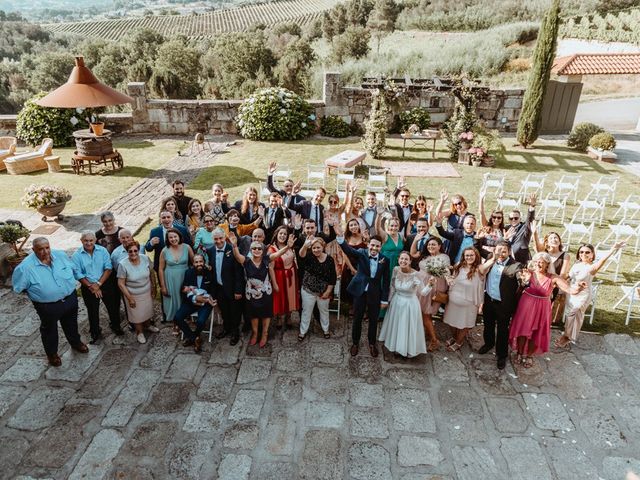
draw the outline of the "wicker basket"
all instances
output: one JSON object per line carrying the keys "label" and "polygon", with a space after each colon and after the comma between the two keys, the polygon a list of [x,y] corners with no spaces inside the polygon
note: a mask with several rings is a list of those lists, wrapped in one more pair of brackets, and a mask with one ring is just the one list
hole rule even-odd
{"label": "wicker basket", "polygon": [[103,156],[113,152],[113,145],[110,137],[102,136],[104,137],[91,138],[87,139],[83,138],[76,138],[75,141],[77,149],[77,154],[83,156]]}

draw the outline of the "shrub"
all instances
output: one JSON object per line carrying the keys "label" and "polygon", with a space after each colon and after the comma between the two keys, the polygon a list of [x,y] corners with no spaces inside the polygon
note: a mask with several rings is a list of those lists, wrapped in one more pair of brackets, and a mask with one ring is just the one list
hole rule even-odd
{"label": "shrub", "polygon": [[11,245],[15,252],[16,256],[20,256],[22,248],[26,242],[30,234],[30,230],[23,226],[18,224],[4,224],[0,226],[0,240]]}
{"label": "shrub", "polygon": [[245,138],[256,140],[292,140],[304,138],[310,135],[316,128],[314,111],[312,106],[300,96],[286,89],[278,87],[274,87],[259,90],[244,101],[240,107],[236,120],[240,134]]}
{"label": "shrub", "polygon": [[[26,102],[24,108],[17,114],[16,129],[17,136],[31,146],[39,145],[44,138],[52,138],[55,147],[70,146],[73,142],[72,134],[74,130],[82,128],[89,128],[83,118],[73,109],[62,109],[46,107],[42,107],[36,104],[35,100],[43,97],[46,93],[40,93]],[[72,118],[76,118],[76,124],[72,123]]]}
{"label": "shrub", "polygon": [[378,90],[373,93],[370,113],[369,117],[365,122],[365,133],[362,142],[364,148],[369,155],[375,159],[380,158],[383,154],[386,148],[387,119],[388,109],[384,95]]}
{"label": "shrub", "polygon": [[586,151],[590,140],[593,136],[604,132],[604,129],[599,126],[592,123],[585,122],[575,125],[567,140],[567,145],[571,148],[581,151]]}
{"label": "shrub", "polygon": [[320,134],[324,136],[339,138],[343,138],[349,136],[351,133],[351,128],[349,124],[339,116],[331,116],[327,117],[323,117],[320,126]]}
{"label": "shrub", "polygon": [[415,124],[422,130],[428,128],[431,123],[430,115],[428,111],[424,108],[420,107],[415,107],[410,110],[401,112],[399,115],[400,129],[401,132],[406,132],[410,125]]}
{"label": "shrub", "polygon": [[605,132],[595,134],[589,141],[589,146],[596,149],[605,150],[613,150],[616,146],[616,142],[614,136],[607,132]]}

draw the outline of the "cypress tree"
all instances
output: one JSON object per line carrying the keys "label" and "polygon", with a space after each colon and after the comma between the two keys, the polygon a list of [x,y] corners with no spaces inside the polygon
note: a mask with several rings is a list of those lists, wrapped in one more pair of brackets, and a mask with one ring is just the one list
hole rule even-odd
{"label": "cypress tree", "polygon": [[525,148],[530,145],[537,139],[540,125],[543,103],[556,51],[560,9],[558,0],[552,0],[552,5],[545,14],[541,24],[533,56],[533,65],[529,77],[527,89],[524,96],[522,109],[518,124],[517,137],[518,142]]}

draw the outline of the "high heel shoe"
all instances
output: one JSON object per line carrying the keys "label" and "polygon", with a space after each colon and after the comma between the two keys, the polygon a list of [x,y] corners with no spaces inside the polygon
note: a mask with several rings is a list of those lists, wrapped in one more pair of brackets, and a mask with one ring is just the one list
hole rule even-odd
{"label": "high heel shoe", "polygon": [[257,342],[257,336],[255,337],[252,336],[248,344],[250,346],[252,346],[256,344]]}
{"label": "high heel shoe", "polygon": [[268,340],[263,338],[260,342],[259,345],[260,348],[264,348],[267,344],[267,342]]}

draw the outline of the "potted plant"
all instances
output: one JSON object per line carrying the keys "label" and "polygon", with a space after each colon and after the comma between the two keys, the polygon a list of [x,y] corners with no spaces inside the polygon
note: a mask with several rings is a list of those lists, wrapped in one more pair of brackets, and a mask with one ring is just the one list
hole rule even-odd
{"label": "potted plant", "polygon": [[609,132],[603,132],[595,135],[589,140],[589,144],[588,151],[589,155],[606,162],[613,162],[617,159],[617,155],[612,151],[616,146],[615,138]]}
{"label": "potted plant", "polygon": [[469,131],[461,132],[458,138],[460,142],[460,147],[465,150],[467,150],[471,147],[474,136],[473,132]]}
{"label": "potted plant", "polygon": [[98,113],[94,112],[90,116],[87,121],[90,125],[91,131],[97,136],[102,136],[104,132],[104,123],[101,119]]}
{"label": "potted plant", "polygon": [[28,254],[22,250],[30,234],[30,230],[18,223],[6,223],[1,225],[0,226],[0,240],[11,245],[15,253],[8,257],[7,256],[7,261],[12,269],[16,267]]}
{"label": "potted plant", "polygon": [[65,188],[53,185],[32,185],[25,189],[25,194],[22,198],[22,204],[28,207],[36,209],[43,216],[42,220],[47,222],[47,217],[55,217],[59,220],[62,220],[61,212],[65,209],[66,204],[72,197],[69,191]]}
{"label": "potted plant", "polygon": [[483,147],[477,146],[469,148],[468,152],[469,152],[473,167],[480,167],[484,158],[486,157],[486,151]]}

